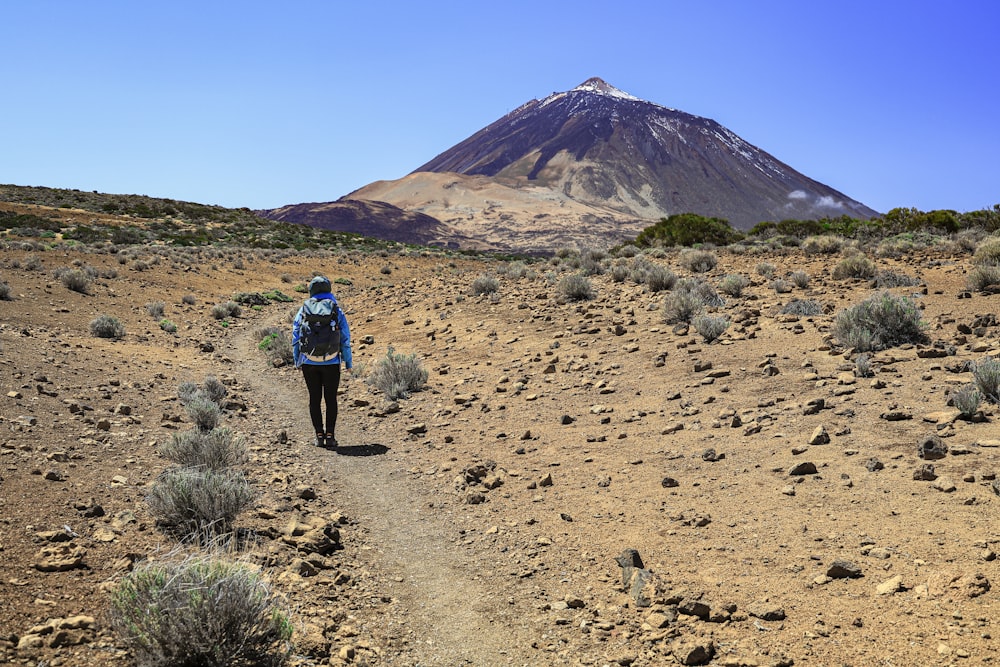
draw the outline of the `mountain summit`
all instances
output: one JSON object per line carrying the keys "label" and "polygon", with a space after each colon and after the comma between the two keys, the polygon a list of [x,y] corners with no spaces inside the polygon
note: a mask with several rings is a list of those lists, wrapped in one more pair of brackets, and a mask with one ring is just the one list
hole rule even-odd
{"label": "mountain summit", "polygon": [[595,77],[568,91],[531,100],[437,156],[400,180],[375,182],[344,198],[384,202],[438,219],[443,225],[425,231],[442,244],[532,252],[550,250],[570,244],[607,245],[633,236],[647,226],[670,214],[690,212],[728,220],[734,227],[746,229],[759,222],[841,216],[871,218],[877,212],[831,188],[801,174],[714,121],[639,99]]}

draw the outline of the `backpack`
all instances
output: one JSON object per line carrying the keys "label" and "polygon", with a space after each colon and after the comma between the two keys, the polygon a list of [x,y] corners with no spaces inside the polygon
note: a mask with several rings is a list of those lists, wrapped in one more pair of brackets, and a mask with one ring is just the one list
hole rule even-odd
{"label": "backpack", "polygon": [[315,361],[327,361],[340,353],[339,309],[335,301],[328,299],[320,299],[308,298],[302,306],[302,316],[299,341],[301,351],[309,358]]}

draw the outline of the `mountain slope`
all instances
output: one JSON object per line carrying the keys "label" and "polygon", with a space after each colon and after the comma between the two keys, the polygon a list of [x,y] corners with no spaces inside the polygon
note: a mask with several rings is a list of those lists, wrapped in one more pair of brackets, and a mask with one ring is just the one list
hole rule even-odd
{"label": "mountain slope", "polygon": [[630,238],[652,223],[671,214],[689,212],[726,219],[736,228],[747,229],[759,222],[846,216],[868,219],[878,213],[839,192],[800,173],[713,121],[639,99],[594,78],[571,90],[530,101],[436,157],[402,179],[376,182],[349,194],[345,199],[381,202],[435,218],[443,224],[422,229],[423,241],[521,252],[550,251],[569,244],[603,246]]}
{"label": "mountain slope", "polygon": [[738,228],[748,228],[761,221],[794,218],[810,219],[846,214],[867,219],[877,212],[833,189],[803,175],[737,136],[717,122],[637,99],[595,78],[572,90],[531,101],[418,168],[417,172],[449,172],[505,178],[550,188],[583,203],[610,208],[624,215],[654,219],[674,213],[689,212],[725,218]]}

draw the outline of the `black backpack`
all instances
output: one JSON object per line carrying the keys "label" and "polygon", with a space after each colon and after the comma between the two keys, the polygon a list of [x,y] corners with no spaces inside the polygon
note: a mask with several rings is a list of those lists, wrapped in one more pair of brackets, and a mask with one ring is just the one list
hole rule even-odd
{"label": "black backpack", "polygon": [[301,351],[310,359],[324,361],[340,354],[339,311],[337,304],[332,299],[319,299],[309,298],[303,303],[299,342]]}

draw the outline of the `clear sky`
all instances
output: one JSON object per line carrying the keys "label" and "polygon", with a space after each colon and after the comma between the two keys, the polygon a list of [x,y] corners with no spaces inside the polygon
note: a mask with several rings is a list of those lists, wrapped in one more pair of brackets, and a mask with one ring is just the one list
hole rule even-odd
{"label": "clear sky", "polygon": [[334,200],[372,181],[401,177],[526,101],[573,88],[593,75],[639,98],[715,120],[797,170],[883,212],[897,206],[968,211],[1000,204],[1000,3],[993,0],[794,0],[641,0],[367,1],[8,0],[0,14],[0,182],[147,195],[235,207],[268,208],[294,203]]}

